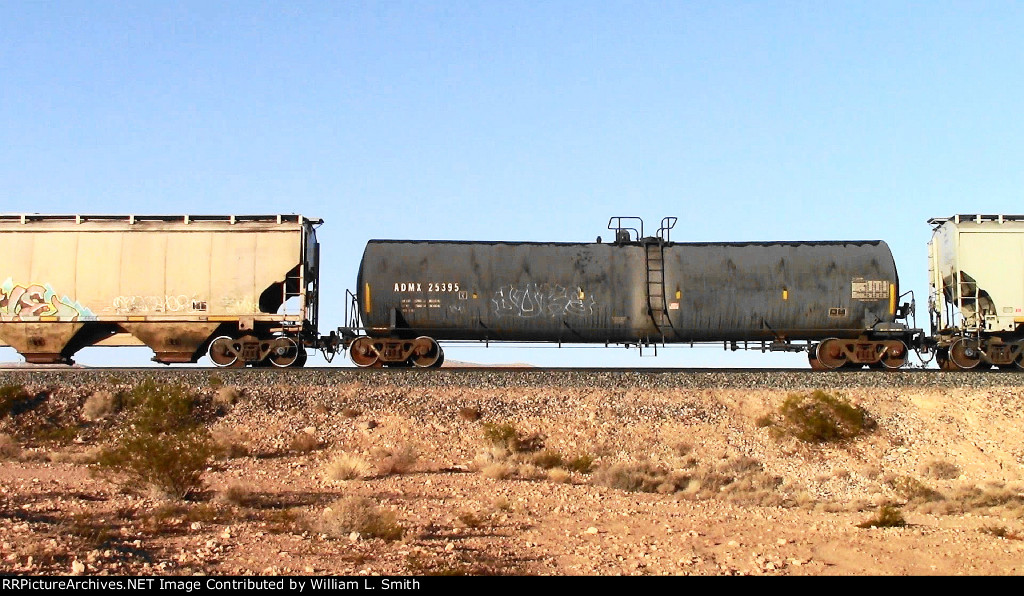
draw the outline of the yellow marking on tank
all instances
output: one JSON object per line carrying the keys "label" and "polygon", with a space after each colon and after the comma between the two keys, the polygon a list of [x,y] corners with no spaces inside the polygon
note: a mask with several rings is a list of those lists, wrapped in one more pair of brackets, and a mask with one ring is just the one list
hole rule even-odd
{"label": "yellow marking on tank", "polygon": [[782,291],[782,298],[784,301],[788,301],[788,289],[784,288]]}
{"label": "yellow marking on tank", "polygon": [[371,311],[371,292],[369,283],[364,283],[364,310],[368,315]]}
{"label": "yellow marking on tank", "polygon": [[891,283],[889,285],[889,310],[890,314],[895,314],[896,297],[895,292],[895,285]]}

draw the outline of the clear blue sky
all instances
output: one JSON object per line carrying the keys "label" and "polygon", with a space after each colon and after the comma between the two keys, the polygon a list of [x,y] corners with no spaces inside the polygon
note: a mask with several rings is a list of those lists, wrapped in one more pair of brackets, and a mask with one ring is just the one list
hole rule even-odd
{"label": "clear blue sky", "polygon": [[[771,2],[534,1],[526,2],[7,2],[0,4],[0,211],[58,213],[298,213],[323,218],[323,328],[342,324],[344,289],[353,287],[362,247],[369,238],[490,239],[587,242],[602,234],[611,215],[642,215],[650,227],[667,214],[680,217],[674,240],[885,239],[893,247],[904,288],[917,291],[920,324],[925,326],[927,218],[958,213],[1024,213],[1024,2]],[[627,350],[448,351],[454,359],[542,364],[805,366],[804,356],[737,354],[688,347],[641,360]],[[80,354],[81,362],[105,359],[96,348]]]}

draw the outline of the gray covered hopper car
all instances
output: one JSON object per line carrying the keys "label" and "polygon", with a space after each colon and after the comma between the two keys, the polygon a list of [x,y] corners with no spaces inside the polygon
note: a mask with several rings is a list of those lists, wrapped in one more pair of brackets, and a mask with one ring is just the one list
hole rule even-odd
{"label": "gray covered hopper car", "polygon": [[609,226],[617,232],[614,243],[471,242],[372,240],[366,246],[358,276],[357,306],[367,336],[354,339],[349,352],[359,366],[394,365],[438,366],[444,357],[436,340],[526,341],[647,345],[719,341],[734,349],[753,342],[765,350],[808,351],[812,366],[823,368],[870,365],[897,367],[905,364],[912,332],[900,322],[898,278],[893,256],[884,241],[687,243],[671,242],[664,227],[657,237],[644,237],[625,228]]}

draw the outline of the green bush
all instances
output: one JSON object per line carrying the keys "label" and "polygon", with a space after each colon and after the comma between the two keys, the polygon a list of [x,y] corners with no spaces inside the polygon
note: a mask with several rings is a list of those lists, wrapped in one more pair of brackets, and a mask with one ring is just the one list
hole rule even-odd
{"label": "green bush", "polygon": [[877,425],[867,412],[858,406],[853,405],[841,397],[817,389],[809,395],[790,394],[779,409],[781,421],[777,428],[783,433],[791,435],[804,442],[815,443],[842,442],[856,437],[875,429]]}
{"label": "green bush", "polygon": [[880,507],[875,517],[859,524],[858,527],[863,528],[873,528],[902,527],[906,526],[906,522],[899,509],[888,505]]}
{"label": "green bush", "polygon": [[31,397],[22,385],[5,385],[0,387],[0,417],[10,414],[15,415],[19,413],[25,409],[25,404],[31,401]]}
{"label": "green bush", "polygon": [[125,398],[128,411],[127,428],[109,449],[104,450],[97,461],[97,469],[101,474],[111,476],[126,486],[135,488],[143,486],[156,490],[168,497],[178,499],[186,498],[202,488],[202,475],[215,451],[209,432],[192,416],[197,397],[180,387],[146,382],[133,389]]}

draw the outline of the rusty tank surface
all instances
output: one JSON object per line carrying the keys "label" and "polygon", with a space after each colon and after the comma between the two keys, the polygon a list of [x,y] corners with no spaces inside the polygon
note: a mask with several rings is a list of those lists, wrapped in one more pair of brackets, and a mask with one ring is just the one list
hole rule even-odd
{"label": "rusty tank surface", "polygon": [[301,366],[306,360],[306,347],[321,347],[317,327],[318,246],[314,228],[322,222],[297,215],[178,216],[162,215],[14,215],[0,215],[0,254],[6,255],[0,267],[0,339],[33,363],[70,363],[75,352],[87,346],[146,345],[154,351],[154,360],[161,363],[194,362],[208,353],[217,366],[267,365],[272,366]]}
{"label": "rusty tank surface", "polygon": [[636,218],[612,218],[613,242],[575,243],[373,240],[367,244],[359,271],[354,304],[367,335],[351,341],[350,356],[359,366],[394,365],[438,366],[444,358],[438,340],[518,341],[652,345],[674,343],[722,342],[725,347],[808,352],[811,365],[818,368],[870,365],[896,367],[904,365],[913,331],[897,321],[906,311],[899,304],[899,281],[893,256],[884,240],[698,243],[674,242],[669,236],[676,219],[666,217],[656,236],[645,236]]}

